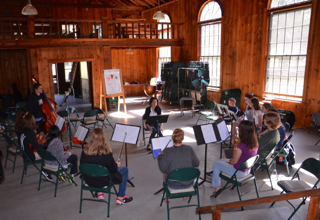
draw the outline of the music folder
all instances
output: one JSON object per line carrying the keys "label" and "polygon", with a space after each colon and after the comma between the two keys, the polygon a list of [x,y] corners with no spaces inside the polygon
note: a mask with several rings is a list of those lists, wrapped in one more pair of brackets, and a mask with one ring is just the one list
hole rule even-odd
{"label": "music folder", "polygon": [[151,144],[153,156],[155,158],[157,158],[159,153],[167,146],[168,147],[172,147],[173,145],[172,136],[165,136],[157,138],[152,138],[151,140]]}
{"label": "music folder", "polygon": [[80,125],[77,129],[77,130],[74,137],[78,138],[79,141],[85,141],[87,135],[89,131],[89,129],[85,127],[81,126]]}
{"label": "music folder", "polygon": [[223,119],[219,119],[213,123],[210,124],[200,125],[193,126],[194,134],[198,145],[206,144],[216,142],[221,142],[226,140],[226,139],[230,137],[230,136],[226,123]]}
{"label": "music folder", "polygon": [[[136,145],[139,137],[141,127],[139,126],[132,125],[128,125],[117,123],[116,123],[111,139],[111,141],[121,142],[122,143],[124,141],[124,143],[132,144]],[[125,136],[125,132],[127,135]],[[124,140],[124,137],[126,138]]]}
{"label": "music folder", "polygon": [[59,116],[58,117],[58,118],[55,123],[55,124],[59,129],[61,131],[63,126],[65,122],[65,119]]}

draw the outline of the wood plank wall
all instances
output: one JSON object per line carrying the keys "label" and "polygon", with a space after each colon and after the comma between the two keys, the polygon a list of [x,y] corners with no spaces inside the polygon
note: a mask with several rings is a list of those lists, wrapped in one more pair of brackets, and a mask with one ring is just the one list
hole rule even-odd
{"label": "wood plank wall", "polygon": [[[268,24],[269,16],[267,12],[268,0],[219,0],[222,6],[224,13],[222,20],[221,82],[221,91],[227,89],[240,88],[242,91],[242,100],[244,100],[245,93],[252,93],[261,100],[263,100],[267,49]],[[306,73],[306,91],[303,98],[303,103],[298,103],[282,101],[272,101],[275,107],[294,111],[296,115],[296,125],[306,127],[310,126],[312,117],[311,112],[319,112],[320,108],[320,5],[320,0],[313,0],[311,23],[310,29],[307,62]],[[184,40],[184,44],[181,54],[172,52],[172,60],[185,62],[198,60],[198,44],[199,40],[198,33],[197,17],[200,9],[205,0],[180,0],[173,3],[161,6],[161,11],[167,12],[173,22],[184,23],[181,28],[180,33]],[[157,9],[152,9],[142,13],[143,17],[150,21]],[[216,101],[220,100],[220,92],[208,92],[208,99]],[[240,106],[243,109],[245,105],[244,101],[241,101]]]}
{"label": "wood plank wall", "polygon": [[27,50],[0,50],[0,94],[13,94],[12,88],[11,84],[16,83],[18,89],[22,95],[23,98],[25,98],[28,89],[31,85],[31,78],[29,74],[27,58]]}

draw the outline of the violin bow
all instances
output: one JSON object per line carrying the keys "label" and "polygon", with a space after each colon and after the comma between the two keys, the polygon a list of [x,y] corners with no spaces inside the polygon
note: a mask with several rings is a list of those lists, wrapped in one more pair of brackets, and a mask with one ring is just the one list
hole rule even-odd
{"label": "violin bow", "polygon": [[122,145],[118,158],[117,162],[118,161],[119,163],[120,160],[123,148],[125,139],[127,135],[126,131],[125,133]]}
{"label": "violin bow", "polygon": [[165,147],[161,152],[162,154],[166,148],[167,148],[169,144],[172,140],[173,139],[170,139]]}

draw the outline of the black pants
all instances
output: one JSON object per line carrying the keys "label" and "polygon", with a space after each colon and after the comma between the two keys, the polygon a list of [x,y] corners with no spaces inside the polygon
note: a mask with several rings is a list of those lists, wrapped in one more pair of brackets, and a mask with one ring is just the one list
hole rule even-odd
{"label": "black pants", "polygon": [[67,162],[72,164],[73,166],[71,167],[70,174],[74,174],[78,173],[78,164],[77,166],[78,162],[78,158],[77,155],[73,154],[67,159]]}

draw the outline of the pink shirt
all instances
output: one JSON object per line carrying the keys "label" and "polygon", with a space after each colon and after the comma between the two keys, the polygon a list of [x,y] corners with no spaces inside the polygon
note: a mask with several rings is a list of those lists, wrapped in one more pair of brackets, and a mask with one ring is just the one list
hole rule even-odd
{"label": "pink shirt", "polygon": [[[237,163],[232,166],[236,169],[238,169],[241,164],[246,160],[251,157],[257,154],[258,148],[258,146],[255,150],[249,151],[249,149],[245,143],[242,143],[238,144],[237,148],[239,148],[242,152],[242,153]],[[246,171],[250,169],[249,167],[248,169],[243,170],[241,171]]]}

